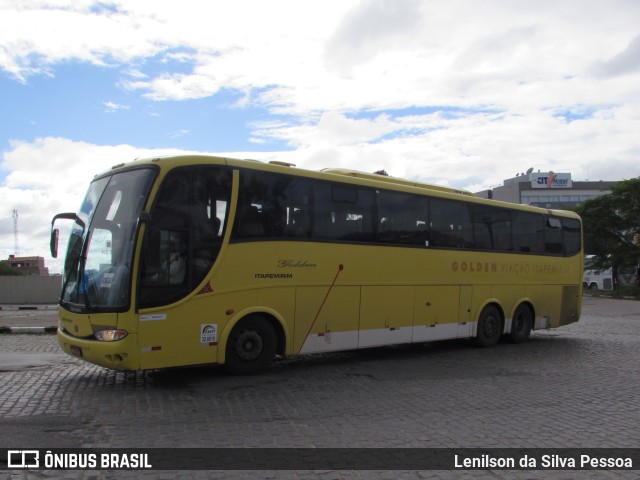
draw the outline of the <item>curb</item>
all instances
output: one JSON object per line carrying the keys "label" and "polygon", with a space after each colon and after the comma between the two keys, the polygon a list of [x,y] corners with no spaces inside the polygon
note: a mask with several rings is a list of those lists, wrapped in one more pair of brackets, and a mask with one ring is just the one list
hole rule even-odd
{"label": "curb", "polygon": [[58,331],[56,326],[40,327],[24,327],[26,326],[10,327],[0,326],[0,334],[54,334]]}
{"label": "curb", "polygon": [[48,304],[37,304],[33,305],[27,304],[0,304],[0,311],[25,311],[29,310],[34,311],[39,311],[56,310],[58,307],[58,305]]}

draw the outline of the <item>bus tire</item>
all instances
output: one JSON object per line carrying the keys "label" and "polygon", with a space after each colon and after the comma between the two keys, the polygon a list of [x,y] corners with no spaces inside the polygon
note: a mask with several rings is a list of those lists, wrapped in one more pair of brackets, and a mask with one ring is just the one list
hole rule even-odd
{"label": "bus tire", "polygon": [[529,339],[533,324],[533,315],[531,310],[526,304],[520,304],[514,313],[511,325],[511,331],[509,335],[510,341],[515,344],[524,343]]}
{"label": "bus tire", "polygon": [[262,372],[269,366],[275,355],[277,346],[277,339],[275,331],[267,319],[258,315],[251,315],[239,321],[232,330],[226,345],[225,369],[232,374],[254,374]]}
{"label": "bus tire", "polygon": [[494,305],[487,305],[482,311],[479,317],[477,329],[477,335],[474,342],[479,346],[484,347],[490,347],[494,346],[499,342],[502,332],[502,317],[498,308]]}

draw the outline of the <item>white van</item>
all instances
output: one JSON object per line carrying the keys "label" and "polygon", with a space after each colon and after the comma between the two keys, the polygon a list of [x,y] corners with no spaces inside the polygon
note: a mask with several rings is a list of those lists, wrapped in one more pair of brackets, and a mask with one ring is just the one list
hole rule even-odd
{"label": "white van", "polygon": [[595,255],[585,255],[585,269],[583,277],[583,285],[585,289],[594,290],[612,290],[615,288],[616,280],[613,268],[610,267],[603,270],[597,270],[592,268],[595,260]]}

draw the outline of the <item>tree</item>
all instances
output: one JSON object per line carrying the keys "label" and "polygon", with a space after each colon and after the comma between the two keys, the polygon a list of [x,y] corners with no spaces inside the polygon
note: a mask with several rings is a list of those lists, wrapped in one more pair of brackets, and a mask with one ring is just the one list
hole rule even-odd
{"label": "tree", "polygon": [[23,275],[23,272],[20,271],[14,268],[12,268],[8,261],[0,261],[0,275]]}
{"label": "tree", "polygon": [[636,267],[640,261],[640,177],[633,179],[622,181],[612,188],[612,193],[589,200],[577,206],[574,210],[582,217],[584,234],[585,252],[599,257],[594,267],[601,269],[614,265],[621,267]]}

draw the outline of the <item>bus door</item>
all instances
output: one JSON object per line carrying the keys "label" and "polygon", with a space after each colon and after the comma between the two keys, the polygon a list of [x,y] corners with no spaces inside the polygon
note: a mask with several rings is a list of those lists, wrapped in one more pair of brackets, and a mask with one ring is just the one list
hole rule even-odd
{"label": "bus door", "polygon": [[[177,168],[170,172],[163,182],[148,218],[142,246],[137,298],[139,314],[139,340],[141,369],[214,362],[216,354],[218,326],[216,318],[222,317],[213,301],[197,293],[211,292],[211,285],[203,282],[218,258],[224,240],[231,194],[232,171],[223,167],[197,165]],[[194,293],[190,301],[182,301]]]}

